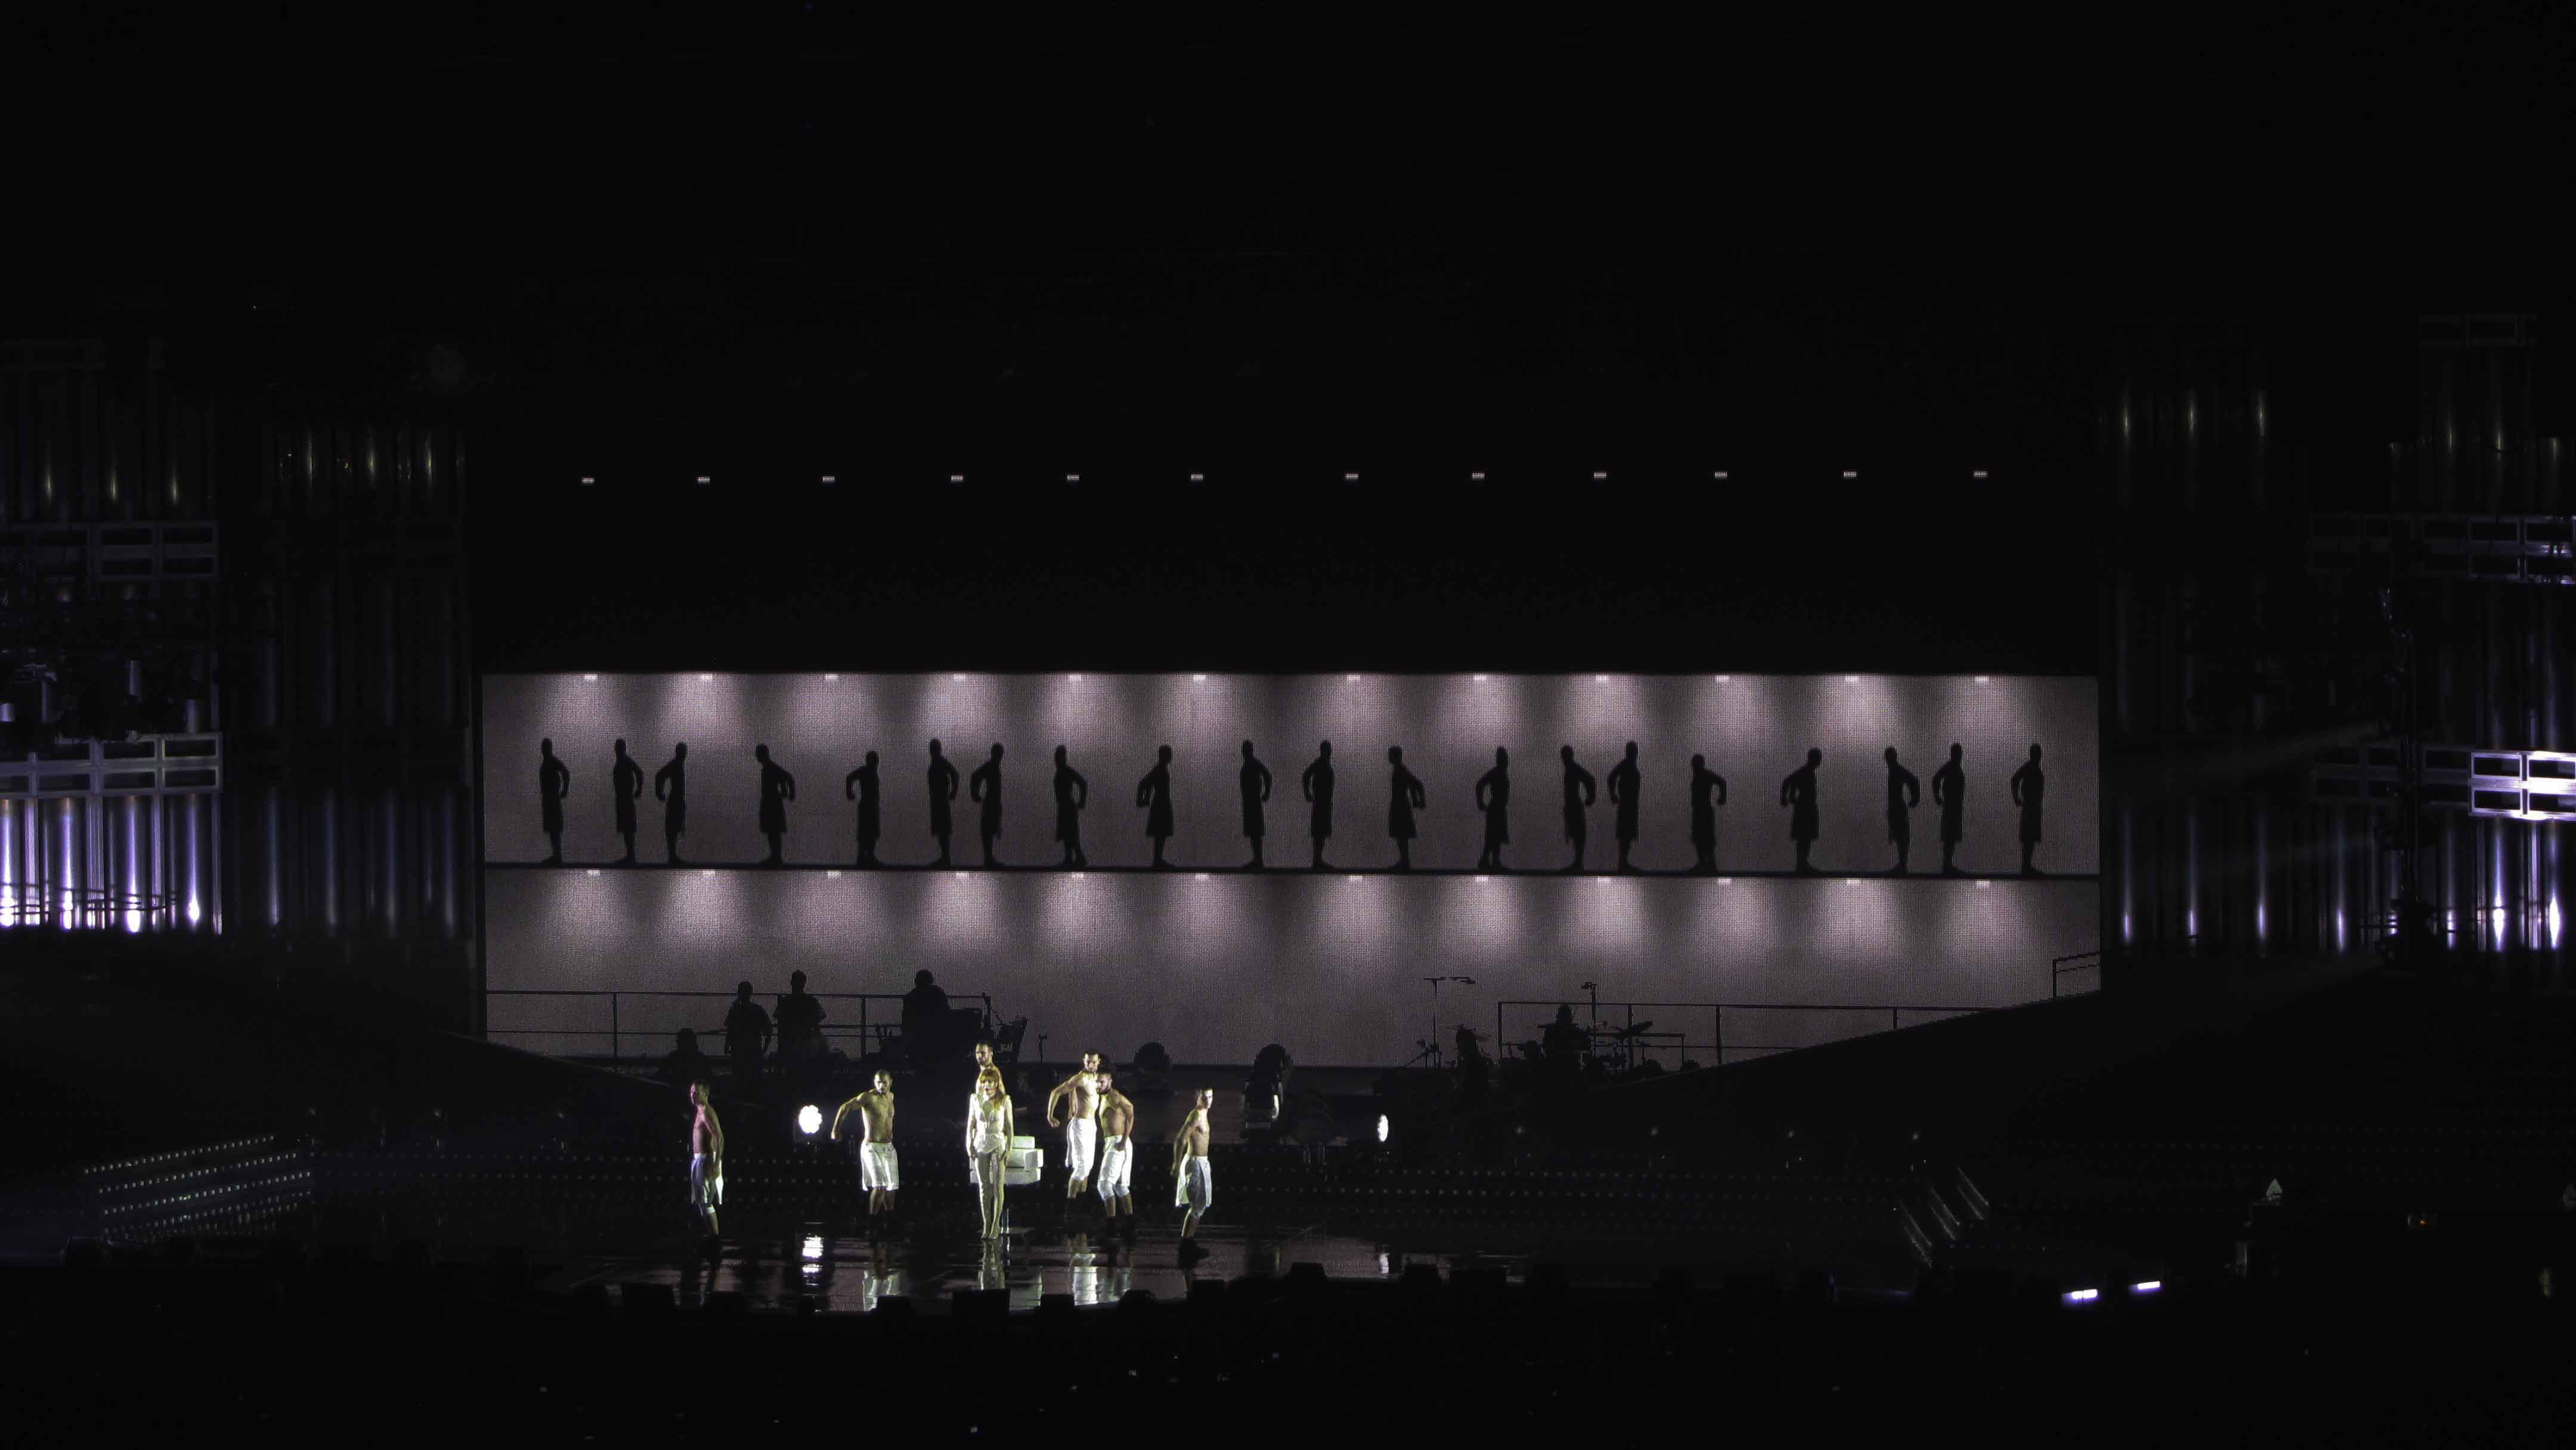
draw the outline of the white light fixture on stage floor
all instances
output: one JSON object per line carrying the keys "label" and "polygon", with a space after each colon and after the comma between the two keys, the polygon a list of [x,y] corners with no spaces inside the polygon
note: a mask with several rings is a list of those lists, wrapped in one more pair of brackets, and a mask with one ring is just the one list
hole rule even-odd
{"label": "white light fixture on stage floor", "polygon": [[797,1116],[797,1123],[802,1133],[810,1137],[820,1132],[822,1127],[821,1114],[818,1105],[808,1104],[800,1109]]}

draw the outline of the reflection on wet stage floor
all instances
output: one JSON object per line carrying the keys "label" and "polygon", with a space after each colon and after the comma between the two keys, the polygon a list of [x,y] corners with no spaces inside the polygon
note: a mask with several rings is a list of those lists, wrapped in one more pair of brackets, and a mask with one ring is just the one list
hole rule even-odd
{"label": "reflection on wet stage floor", "polygon": [[[888,1243],[825,1234],[817,1224],[793,1239],[725,1238],[719,1255],[603,1255],[576,1262],[546,1282],[548,1292],[571,1293],[587,1285],[668,1285],[681,1309],[703,1307],[712,1295],[731,1292],[751,1310],[793,1310],[800,1298],[813,1300],[817,1313],[865,1313],[890,1297],[908,1297],[918,1313],[945,1314],[955,1291],[1001,1290],[1013,1313],[1034,1312],[1046,1294],[1069,1294],[1077,1307],[1113,1305],[1131,1290],[1146,1290],[1164,1302],[1185,1298],[1191,1281],[1284,1275],[1297,1263],[1317,1263],[1332,1282],[1394,1280],[1415,1264],[1433,1264],[1444,1274],[1459,1262],[1501,1267],[1508,1281],[1522,1280],[1528,1254],[1443,1253],[1338,1235],[1317,1226],[1266,1231],[1211,1224],[1197,1236],[1199,1252],[1184,1260],[1171,1227],[1143,1230],[1133,1246],[1103,1236],[1013,1235],[993,1252],[970,1233],[952,1236],[917,1228],[907,1239]],[[1659,1264],[1621,1264],[1577,1258],[1568,1263],[1573,1284],[1651,1283]]]}

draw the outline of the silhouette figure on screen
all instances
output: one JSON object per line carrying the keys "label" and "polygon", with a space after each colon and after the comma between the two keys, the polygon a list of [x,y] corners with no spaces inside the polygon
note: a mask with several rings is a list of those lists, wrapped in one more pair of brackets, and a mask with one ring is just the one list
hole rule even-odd
{"label": "silhouette figure on screen", "polygon": [[1962,746],[1954,742],[1949,748],[1949,760],[1934,775],[1931,788],[1934,802],[1940,809],[1939,837],[1942,850],[1942,874],[1948,877],[1962,874],[1954,864],[1954,852],[1962,838],[1964,785],[1963,754]]}
{"label": "silhouette figure on screen", "polygon": [[1252,855],[1246,869],[1257,870],[1264,868],[1265,805],[1272,791],[1272,775],[1255,754],[1253,741],[1245,740],[1241,747],[1243,762],[1239,775],[1243,833],[1250,840]]}
{"label": "silhouette figure on screen", "polygon": [[929,743],[928,792],[929,796],[931,831],[938,844],[938,855],[933,865],[943,867],[951,865],[952,805],[959,788],[958,770],[943,755],[941,742],[934,738]]}
{"label": "silhouette figure on screen", "polygon": [[550,853],[543,864],[562,865],[563,802],[568,790],[568,770],[554,754],[550,738],[541,739],[539,777],[542,828],[550,840]]}
{"label": "silhouette figure on screen", "polygon": [[2011,797],[2020,810],[2021,873],[2027,877],[2044,874],[2032,864],[2033,849],[2042,841],[2042,811],[2046,781],[2041,766],[2042,748],[2035,742],[2030,748],[2028,761],[2010,777]]}
{"label": "silhouette figure on screen", "polygon": [[1072,868],[1087,867],[1087,857],[1082,849],[1080,833],[1080,812],[1087,807],[1088,781],[1067,763],[1067,748],[1060,744],[1054,750],[1053,790],[1056,808],[1056,838],[1063,844],[1064,854],[1059,867]]}
{"label": "silhouette figure on screen", "polygon": [[762,864],[769,866],[783,865],[782,847],[786,826],[785,804],[796,797],[793,776],[773,761],[765,744],[755,746],[755,758],[761,765],[760,784],[759,827],[769,842],[769,854]]}
{"label": "silhouette figure on screen", "polygon": [[1170,746],[1158,746],[1156,763],[1140,781],[1136,790],[1135,805],[1148,811],[1146,831],[1153,841],[1153,869],[1169,869],[1164,854],[1167,840],[1173,833],[1173,811],[1170,793],[1169,763],[1174,755]]}
{"label": "silhouette figure on screen", "polygon": [[801,970],[792,971],[790,992],[778,998],[774,1018],[778,1055],[782,1061],[802,1061],[821,1054],[822,1047],[822,1023],[826,1014],[818,999],[806,992],[807,975]]}
{"label": "silhouette figure on screen", "polygon": [[654,792],[657,800],[665,804],[664,824],[668,865],[684,864],[678,854],[679,839],[685,831],[686,811],[686,764],[687,748],[684,742],[675,744],[673,757],[655,773]]}
{"label": "silhouette figure on screen", "polygon": [[1907,874],[1910,848],[1910,810],[1920,803],[1919,783],[1916,776],[1900,764],[1895,749],[1889,746],[1883,754],[1888,769],[1887,790],[1887,816],[1889,837],[1896,847],[1898,858],[1891,874]]}
{"label": "silhouette figure on screen", "polygon": [[1818,771],[1822,758],[1820,749],[1812,748],[1807,752],[1806,763],[1783,780],[1780,793],[1780,805],[1792,808],[1792,835],[1796,850],[1796,872],[1808,875],[1819,874],[1809,861],[1810,849],[1819,832]]}
{"label": "silhouette figure on screen", "polygon": [[1320,743],[1318,757],[1301,774],[1301,793],[1310,806],[1310,833],[1313,850],[1311,869],[1319,871],[1326,869],[1328,864],[1324,857],[1324,843],[1333,833],[1334,770],[1331,764],[1331,746],[1328,740]]}
{"label": "silhouette figure on screen", "polygon": [[845,798],[857,801],[856,834],[856,864],[861,867],[877,867],[880,863],[875,852],[881,833],[879,758],[877,752],[867,751],[862,764],[845,776]]}
{"label": "silhouette figure on screen", "polygon": [[1570,744],[1560,747],[1560,758],[1564,768],[1563,783],[1563,807],[1564,835],[1573,847],[1573,857],[1563,869],[1568,875],[1582,871],[1588,828],[1587,812],[1597,799],[1595,778],[1576,762]]}
{"label": "silhouette figure on screen", "polygon": [[1726,803],[1727,789],[1725,779],[1706,768],[1704,756],[1695,754],[1691,759],[1690,806],[1690,832],[1695,855],[1695,871],[1701,874],[1715,874],[1716,823],[1715,806]]}
{"label": "silhouette figure on screen", "polygon": [[1000,831],[1002,818],[1000,765],[1004,752],[999,742],[992,745],[988,761],[973,772],[969,780],[970,799],[981,804],[979,825],[983,865],[990,869],[998,864],[993,855],[994,842]]}
{"label": "silhouette figure on screen", "polygon": [[1417,834],[1414,812],[1425,807],[1423,783],[1402,763],[1401,747],[1391,746],[1388,752],[1391,792],[1388,816],[1388,830],[1398,849],[1398,857],[1394,870],[1410,871],[1410,842]]}
{"label": "silhouette figure on screen", "polygon": [[1625,746],[1622,760],[1609,771],[1607,778],[1608,793],[1615,808],[1614,833],[1618,847],[1617,871],[1625,873],[1634,871],[1629,858],[1632,845],[1638,833],[1639,791],[1641,783],[1637,742],[1629,741]]}
{"label": "silhouette figure on screen", "polygon": [[636,803],[644,788],[643,774],[640,767],[627,752],[626,742],[621,738],[613,743],[612,788],[616,829],[623,840],[625,851],[620,865],[635,865]]}
{"label": "silhouette figure on screen", "polygon": [[1484,844],[1476,865],[1481,870],[1505,871],[1500,851],[1508,841],[1508,815],[1510,788],[1507,749],[1496,747],[1494,767],[1478,779],[1475,789],[1475,801],[1485,820]]}

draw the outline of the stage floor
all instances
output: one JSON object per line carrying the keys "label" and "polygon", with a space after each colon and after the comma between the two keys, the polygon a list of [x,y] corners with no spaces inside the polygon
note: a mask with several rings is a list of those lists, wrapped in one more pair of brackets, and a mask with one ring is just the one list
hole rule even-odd
{"label": "stage floor", "polygon": [[[1034,1312],[1045,1294],[1069,1294],[1078,1309],[1114,1305],[1131,1290],[1145,1290],[1166,1302],[1186,1297],[1191,1281],[1286,1275],[1295,1263],[1316,1262],[1335,1283],[1399,1279],[1412,1265],[1499,1267],[1511,1284],[1523,1282],[1534,1260],[1562,1265],[1569,1289],[1643,1290],[1677,1267],[1709,1286],[1726,1268],[1709,1249],[1671,1240],[1557,1242],[1498,1250],[1471,1248],[1469,1240],[1495,1241],[1489,1232],[1411,1232],[1404,1238],[1367,1238],[1332,1232],[1325,1225],[1258,1227],[1215,1223],[1199,1231],[1198,1254],[1184,1261],[1173,1224],[1147,1222],[1132,1246],[1102,1236],[1015,1229],[998,1249],[987,1250],[968,1223],[917,1226],[901,1239],[877,1244],[810,1226],[794,1239],[725,1237],[718,1253],[609,1254],[586,1257],[549,1276],[544,1292],[570,1294],[587,1285],[666,1285],[680,1308],[702,1308],[714,1293],[736,1292],[753,1311],[789,1311],[807,1297],[821,1313],[867,1313],[891,1296],[907,1298],[919,1313],[945,1315],[956,1291],[1002,1290],[1012,1313]],[[1894,1287],[1845,1285],[1844,1296],[1899,1293]]]}

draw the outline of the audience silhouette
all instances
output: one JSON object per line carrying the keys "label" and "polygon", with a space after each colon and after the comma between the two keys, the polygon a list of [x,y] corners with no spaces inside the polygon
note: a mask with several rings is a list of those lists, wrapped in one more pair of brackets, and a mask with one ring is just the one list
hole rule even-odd
{"label": "audience silhouette", "polygon": [[929,743],[928,789],[930,806],[930,829],[938,844],[938,854],[934,865],[942,867],[951,865],[952,805],[959,788],[958,771],[943,755],[941,742],[934,738]]}
{"label": "audience silhouette", "polygon": [[845,778],[845,798],[857,801],[856,832],[856,864],[861,867],[874,867],[880,864],[876,852],[881,835],[879,755],[872,750],[865,753],[862,765],[852,770]]}
{"label": "audience silhouette", "polygon": [[969,780],[970,799],[982,805],[979,824],[983,867],[990,868],[997,865],[993,852],[994,842],[1000,831],[1002,818],[1000,764],[1004,754],[1003,746],[997,742],[991,746],[989,760],[974,771]]}
{"label": "audience silhouette", "polygon": [[706,1081],[712,1077],[711,1064],[701,1051],[694,1029],[682,1028],[676,1034],[677,1047],[663,1059],[657,1078],[666,1085],[684,1090],[692,1083]]}
{"label": "audience silhouette", "polygon": [[1564,835],[1573,847],[1573,858],[1563,869],[1568,875],[1582,871],[1588,829],[1586,813],[1597,799],[1594,777],[1576,762],[1570,744],[1560,747],[1560,758],[1563,765],[1563,805]]}
{"label": "audience silhouette", "polygon": [[[1726,783],[1722,777],[1707,769],[1703,755],[1694,754],[1691,759],[1690,806],[1690,832],[1695,854],[1695,871],[1701,874],[1715,874],[1716,823],[1715,806],[1725,804],[1727,791]],[[1710,801],[1713,789],[1716,802]]]}
{"label": "audience silhouette", "polygon": [[550,737],[541,740],[540,751],[539,784],[541,804],[541,824],[550,841],[550,852],[544,864],[562,865],[563,802],[568,790],[569,771],[554,754]]}
{"label": "audience silhouette", "polygon": [[1174,829],[1169,765],[1174,753],[1169,745],[1158,746],[1156,763],[1138,783],[1134,804],[1148,812],[1146,831],[1153,841],[1153,869],[1168,869],[1165,853],[1166,844]]}
{"label": "audience silhouette", "polygon": [[1256,758],[1253,741],[1245,740],[1241,747],[1243,762],[1239,775],[1243,833],[1250,840],[1252,855],[1246,869],[1257,870],[1264,868],[1263,849],[1265,831],[1264,806],[1272,792],[1272,776],[1266,766]]}
{"label": "audience silhouette", "polygon": [[2042,750],[2035,742],[2030,748],[2028,761],[2009,778],[2013,801],[2020,809],[2021,872],[2025,877],[2043,874],[2032,862],[2033,850],[2042,841],[2042,809],[2046,782],[2041,767]]}
{"label": "audience silhouette", "polygon": [[1949,748],[1948,762],[1934,773],[1931,790],[1934,802],[1940,809],[1939,837],[1942,849],[1942,875],[1947,876],[1961,875],[1954,862],[1954,853],[1963,836],[1963,803],[1964,791],[1963,748],[1955,741]]}
{"label": "audience silhouette", "polygon": [[1630,851],[1638,833],[1639,793],[1641,782],[1637,742],[1629,741],[1625,745],[1623,759],[1609,771],[1606,782],[1609,796],[1615,808],[1614,833],[1618,849],[1617,871],[1625,873],[1635,870],[1630,861]]}
{"label": "audience silhouette", "polygon": [[1388,817],[1388,830],[1397,847],[1398,858],[1393,869],[1400,871],[1410,871],[1410,843],[1417,833],[1414,812],[1425,807],[1423,783],[1402,763],[1401,747],[1391,746],[1389,752],[1391,793]]}
{"label": "audience silhouette", "polygon": [[1054,750],[1053,790],[1056,807],[1056,837],[1065,849],[1059,866],[1069,868],[1087,868],[1087,857],[1082,848],[1080,834],[1080,813],[1087,805],[1088,787],[1086,778],[1068,764],[1066,747],[1060,743]]}
{"label": "audience silhouette", "polygon": [[618,865],[633,865],[636,861],[635,837],[637,829],[636,803],[645,786],[641,769],[628,753],[625,740],[621,738],[613,742],[612,788],[615,827],[624,844],[624,854]]}
{"label": "audience silhouette", "polygon": [[1502,847],[1508,843],[1508,815],[1510,788],[1507,749],[1497,746],[1494,766],[1478,780],[1475,789],[1475,801],[1485,820],[1484,844],[1476,865],[1481,870],[1505,871],[1501,856]]}
{"label": "audience silhouette", "polygon": [[1888,769],[1887,788],[1887,815],[1889,838],[1896,845],[1897,859],[1891,874],[1907,874],[1910,849],[1910,810],[1920,803],[1920,792],[1917,777],[1900,764],[1896,750],[1892,746],[1885,749],[1884,759]]}
{"label": "audience silhouette", "polygon": [[1319,871],[1327,868],[1323,844],[1332,834],[1333,818],[1334,772],[1331,762],[1331,746],[1328,739],[1320,743],[1318,757],[1301,774],[1301,792],[1310,805],[1310,833],[1313,849],[1311,869]]}
{"label": "audience silhouette", "polygon": [[684,864],[678,854],[678,843],[685,829],[686,811],[686,790],[685,781],[687,746],[683,742],[675,744],[673,757],[654,776],[655,799],[665,804],[664,827],[668,865]]}
{"label": "audience silhouette", "polygon": [[792,775],[773,761],[765,743],[755,746],[755,758],[760,764],[760,781],[759,828],[769,841],[769,854],[762,864],[777,867],[783,864],[783,839],[786,829],[785,803],[795,798],[795,787]]}
{"label": "audience silhouette", "polygon": [[1819,833],[1818,771],[1822,758],[1821,749],[1812,748],[1807,752],[1806,763],[1783,780],[1780,793],[1780,805],[1793,808],[1792,834],[1796,852],[1796,871],[1800,874],[1818,874],[1810,861],[1810,849]]}

